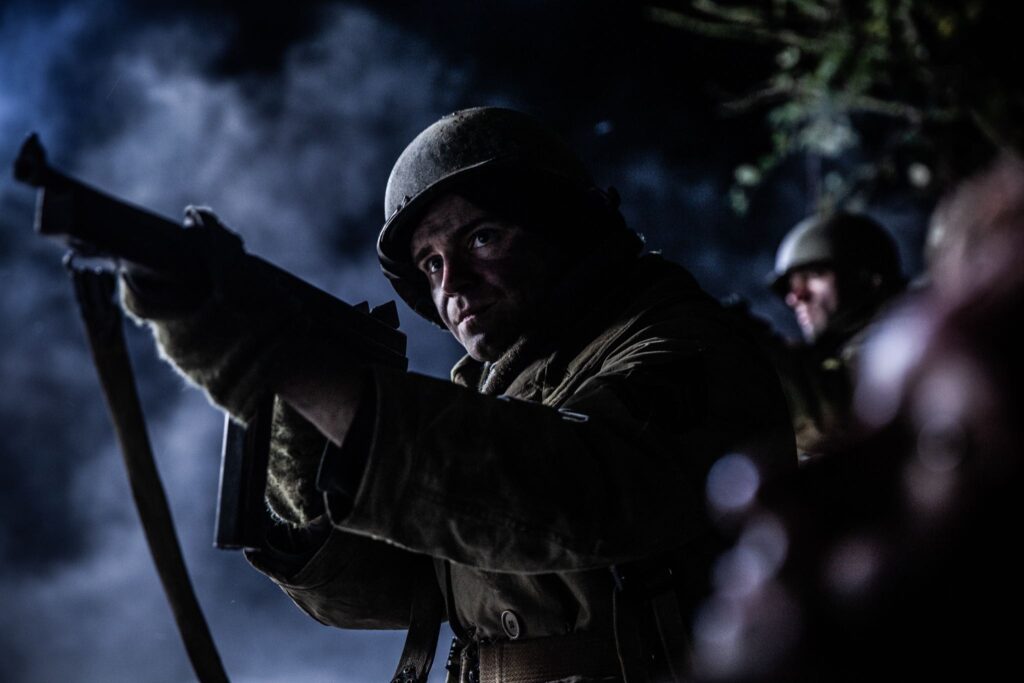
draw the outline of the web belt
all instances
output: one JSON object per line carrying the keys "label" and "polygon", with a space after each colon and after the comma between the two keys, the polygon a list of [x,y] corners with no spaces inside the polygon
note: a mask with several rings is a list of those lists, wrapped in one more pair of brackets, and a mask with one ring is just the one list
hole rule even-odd
{"label": "web belt", "polygon": [[539,683],[567,678],[571,676],[581,676],[588,679],[621,678],[621,672],[614,639],[611,635],[604,636],[578,633],[520,641],[505,641],[478,645],[479,669],[479,683]]}

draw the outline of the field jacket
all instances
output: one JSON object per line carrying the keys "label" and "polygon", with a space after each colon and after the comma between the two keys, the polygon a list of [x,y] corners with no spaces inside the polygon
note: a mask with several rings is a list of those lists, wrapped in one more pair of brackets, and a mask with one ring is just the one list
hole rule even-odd
{"label": "field jacket", "polygon": [[[611,633],[613,579],[609,567],[670,553],[686,558],[687,548],[711,532],[704,482],[710,467],[724,453],[743,453],[757,462],[766,478],[795,467],[796,457],[785,401],[769,361],[682,267],[646,254],[592,280],[572,306],[548,316],[547,328],[492,365],[463,359],[452,372],[452,382],[382,369],[372,370],[372,410],[366,410],[368,458],[355,498],[339,510],[327,496],[332,531],[313,556],[300,566],[282,570],[258,555],[249,558],[305,611],[324,624],[350,628],[400,628],[408,625],[411,588],[423,572],[434,573],[456,621],[473,639],[483,642],[583,633]],[[510,633],[508,613],[514,616],[515,633]]]}

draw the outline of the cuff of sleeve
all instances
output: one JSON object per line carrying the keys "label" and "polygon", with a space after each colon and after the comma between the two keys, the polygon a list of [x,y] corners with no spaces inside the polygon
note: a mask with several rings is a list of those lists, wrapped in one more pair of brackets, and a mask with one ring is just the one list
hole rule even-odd
{"label": "cuff of sleeve", "polygon": [[286,583],[298,576],[301,572],[325,546],[332,531],[331,524],[322,517],[304,527],[298,528],[285,525],[273,526],[268,532],[264,546],[259,552],[246,554],[252,564],[279,583]]}
{"label": "cuff of sleeve", "polygon": [[330,519],[335,523],[347,516],[352,508],[364,475],[372,444],[376,420],[376,382],[368,381],[355,416],[343,443],[339,446],[329,441],[323,455],[317,476],[316,488],[324,494]]}
{"label": "cuff of sleeve", "polygon": [[200,282],[174,281],[163,279],[156,275],[149,275],[139,270],[124,270],[121,277],[121,298],[124,310],[137,322],[145,320],[163,320],[183,317],[201,307],[211,295],[210,287]]}
{"label": "cuff of sleeve", "polygon": [[292,312],[288,299],[279,296],[272,301],[267,301],[252,293],[247,297],[239,296],[231,307],[216,297],[207,297],[202,304],[187,312],[177,311],[172,315],[166,310],[151,310],[136,299],[129,283],[124,282],[121,288],[122,305],[135,320],[150,327],[162,357],[169,361],[184,377],[204,390],[211,402],[227,411],[238,421],[248,423],[263,399],[270,394],[274,379],[280,371],[280,365],[292,351],[290,345],[304,334],[309,322]]}
{"label": "cuff of sleeve", "polygon": [[336,529],[324,520],[324,524],[316,529],[306,540],[310,545],[301,552],[284,551],[271,545],[258,551],[246,551],[245,556],[251,565],[283,588],[295,591],[313,591],[333,579],[335,575],[344,570],[351,558],[350,545],[360,542],[356,537]]}

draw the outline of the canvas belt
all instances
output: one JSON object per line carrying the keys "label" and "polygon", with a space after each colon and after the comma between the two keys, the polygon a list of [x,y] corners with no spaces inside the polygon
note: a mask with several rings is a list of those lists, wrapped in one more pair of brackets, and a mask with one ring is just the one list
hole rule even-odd
{"label": "canvas belt", "polygon": [[504,641],[478,645],[479,669],[479,683],[541,683],[576,676],[588,678],[621,678],[621,672],[614,639],[611,635],[570,634],[522,641]]}

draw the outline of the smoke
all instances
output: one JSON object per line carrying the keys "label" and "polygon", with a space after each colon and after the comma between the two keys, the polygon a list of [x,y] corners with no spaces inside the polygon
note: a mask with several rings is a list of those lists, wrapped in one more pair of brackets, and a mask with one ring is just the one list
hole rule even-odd
{"label": "smoke", "polygon": [[[12,158],[23,133],[36,126],[60,166],[119,196],[175,217],[187,203],[209,204],[244,237],[249,248],[333,292],[378,303],[393,296],[377,267],[371,246],[381,219],[381,191],[392,160],[417,127],[452,108],[463,81],[462,71],[433,56],[424,44],[363,11],[343,6],[325,15],[322,31],[288,51],[280,71],[260,79],[218,79],[206,68],[229,34],[182,18],[174,23],[130,31],[107,51],[74,51],[109,28],[97,3],[34,14],[25,7],[5,10],[0,31],[2,157]],[[0,364],[7,389],[0,397],[5,438],[0,573],[8,616],[0,630],[0,679],[14,681],[184,681],[192,678],[140,531],[56,250],[30,235],[31,192],[3,181],[2,315],[7,333],[0,342]],[[156,359],[143,331],[131,329],[129,334],[156,453],[196,588],[233,680],[383,680],[391,674],[400,649],[399,634],[332,632],[308,618],[238,556],[210,548],[222,417]],[[445,372],[455,352],[438,332],[412,348],[413,365],[434,375]],[[91,89],[60,92],[52,84],[71,81],[74,70],[87,70],[95,81]],[[107,116],[118,121],[112,129],[81,123]]]}
{"label": "smoke", "polygon": [[[419,130],[446,112],[473,104],[499,104],[537,110],[527,86],[484,79],[475,61],[434,37],[433,42],[370,10],[339,3],[316,14],[315,28],[286,45],[273,67],[225,75],[221,59],[239,29],[223,15],[188,8],[153,19],[124,3],[80,0],[74,3],[8,3],[0,12],[0,160],[13,159],[24,134],[37,129],[57,165],[115,194],[175,218],[186,204],[208,204],[245,239],[248,249],[349,300],[377,303],[394,298],[375,261],[373,242],[382,220],[382,192],[392,161]],[[0,581],[6,616],[0,628],[0,681],[183,681],[193,679],[145,547],[57,249],[31,234],[32,193],[2,173],[0,186],[0,369],[6,390],[0,393],[0,461],[7,470],[0,480]],[[402,639],[397,633],[342,632],[322,627],[304,615],[239,556],[211,548],[221,416],[157,359],[144,331],[127,330],[155,449],[193,580],[233,681],[386,681],[397,661]],[[624,145],[593,161],[602,179],[620,188],[627,217],[653,247],[691,267],[714,294],[741,293],[759,306],[775,306],[761,285],[774,241],[799,217],[800,194],[783,182],[777,205],[765,207],[756,222],[742,224],[724,206],[728,180],[719,159],[673,159],[662,151]],[[443,377],[459,353],[449,338],[400,305],[413,370]],[[541,115],[570,111],[582,146],[619,135],[594,92],[595,102],[551,103]],[[531,79],[546,79],[537,91],[549,96],[566,75],[555,62],[528,71]],[[585,61],[550,28],[542,35],[564,55],[574,78]],[[787,319],[782,310],[766,308],[777,321]]]}

